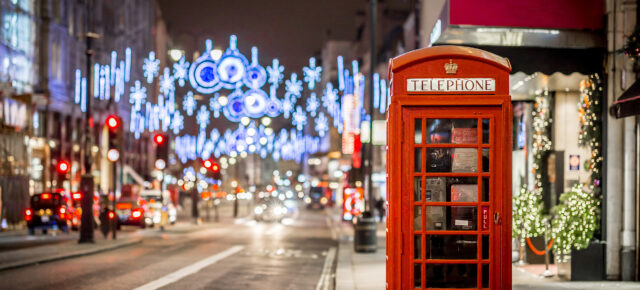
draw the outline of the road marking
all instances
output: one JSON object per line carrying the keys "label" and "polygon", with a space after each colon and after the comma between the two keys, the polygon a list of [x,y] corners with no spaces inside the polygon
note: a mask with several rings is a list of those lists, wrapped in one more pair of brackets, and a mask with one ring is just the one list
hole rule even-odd
{"label": "road marking", "polygon": [[221,252],[178,270],[165,276],[153,281],[139,287],[135,288],[135,290],[153,290],[158,289],[167,285],[175,282],[185,277],[195,273],[208,266],[213,264],[242,250],[245,246],[234,246],[222,252]]}
{"label": "road marking", "polygon": [[334,258],[335,260],[336,248],[332,247],[328,250],[321,276],[316,287],[316,290],[324,290],[329,289],[330,283],[331,271],[333,264]]}

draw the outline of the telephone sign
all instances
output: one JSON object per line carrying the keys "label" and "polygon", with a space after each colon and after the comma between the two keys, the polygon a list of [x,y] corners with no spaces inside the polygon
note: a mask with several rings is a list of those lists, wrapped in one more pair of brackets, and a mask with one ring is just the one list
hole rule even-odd
{"label": "telephone sign", "polygon": [[511,67],[507,59],[479,49],[456,46],[439,46],[413,51],[392,59],[390,65],[391,101],[387,123],[387,168],[388,178],[387,187],[389,207],[387,229],[387,289],[511,289],[511,127],[512,113],[508,82]]}

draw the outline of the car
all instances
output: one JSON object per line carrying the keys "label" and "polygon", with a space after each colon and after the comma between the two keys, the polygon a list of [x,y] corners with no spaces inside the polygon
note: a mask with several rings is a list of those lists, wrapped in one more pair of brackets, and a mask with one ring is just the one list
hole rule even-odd
{"label": "car", "polygon": [[153,225],[153,217],[150,211],[146,201],[143,199],[139,198],[137,199],[125,199],[121,200],[116,203],[116,214],[117,228],[120,229],[122,225],[128,225],[137,226],[141,228],[145,228]]}
{"label": "car", "polygon": [[164,198],[164,202],[161,203],[161,199],[160,190],[142,190],[139,196],[147,202],[149,211],[153,221],[153,225],[161,223],[162,216],[163,204],[164,203],[164,210],[166,210],[168,215],[168,222],[173,225],[177,219],[177,210],[170,199],[169,191],[165,191]]}
{"label": "car", "polygon": [[323,187],[311,187],[309,190],[308,196],[304,199],[307,204],[307,209],[324,209],[329,204],[330,200],[330,192],[327,188]]}
{"label": "car", "polygon": [[66,233],[69,231],[70,220],[71,216],[68,212],[69,206],[68,200],[65,196],[63,192],[45,192],[33,195],[30,199],[30,206],[25,211],[25,220],[27,223],[28,230],[30,235],[34,235],[36,230],[42,230],[43,234],[47,234],[48,230],[50,229],[54,230],[59,229]]}
{"label": "car", "polygon": [[286,216],[288,211],[287,208],[281,200],[277,198],[269,198],[260,199],[254,208],[254,214],[256,221],[275,222],[280,222]]}

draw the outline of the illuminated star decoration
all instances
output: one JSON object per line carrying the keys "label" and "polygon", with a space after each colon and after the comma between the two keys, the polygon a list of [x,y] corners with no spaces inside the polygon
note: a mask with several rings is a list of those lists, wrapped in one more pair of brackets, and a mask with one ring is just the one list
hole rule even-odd
{"label": "illuminated star decoration", "polygon": [[174,78],[177,80],[180,87],[183,87],[188,77],[189,62],[186,62],[185,59],[184,55],[183,55],[180,60],[176,63],[173,64],[173,70]]}
{"label": "illuminated star decoration", "polygon": [[148,58],[144,59],[143,68],[143,74],[145,78],[146,76],[147,83],[152,83],[155,76],[157,76],[159,69],[160,62],[159,60],[155,58],[155,52],[151,51],[152,52],[149,52]]}
{"label": "illuminated star decoration", "polygon": [[320,106],[320,104],[316,94],[315,93],[311,93],[309,97],[308,99],[307,97],[307,104],[306,108],[307,112],[309,112],[312,117],[314,117],[316,116],[316,112]]}
{"label": "illuminated star decoration", "polygon": [[140,111],[142,108],[142,104],[144,104],[146,100],[147,95],[146,92],[146,87],[141,87],[141,82],[136,80],[134,86],[130,88],[131,94],[130,92],[129,100],[132,105],[133,103],[133,107],[134,111]]}
{"label": "illuminated star decoration", "polygon": [[291,97],[299,98],[303,89],[302,82],[303,81],[297,80],[297,75],[296,73],[292,73],[290,79],[285,81],[285,86],[286,90],[285,97],[289,96],[289,97],[293,96]]}
{"label": "illuminated star decoration", "polygon": [[170,70],[168,67],[164,67],[163,75],[161,75],[159,80],[160,92],[165,95],[168,96],[174,92],[175,90],[174,77],[170,75]]}
{"label": "illuminated star decoration", "polygon": [[306,124],[307,122],[307,117],[304,111],[301,106],[297,106],[296,110],[293,114],[292,119],[292,124],[296,126],[297,130],[302,130]]}
{"label": "illuminated star decoration", "polygon": [[173,115],[171,119],[171,124],[170,126],[174,134],[179,134],[180,130],[182,130],[184,127],[184,118],[180,113],[179,111],[174,111]]}
{"label": "illuminated star decoration", "polygon": [[215,97],[209,99],[209,107],[212,112],[213,110],[214,118],[219,118],[220,114],[221,109],[222,111],[222,106],[219,101],[218,98],[219,98],[219,94],[217,93],[216,92]]}
{"label": "illuminated star decoration", "polygon": [[309,66],[303,68],[304,78],[305,82],[309,83],[308,84],[308,88],[312,91],[315,87],[315,82],[320,82],[321,78],[321,75],[322,67],[317,67],[316,64],[316,60],[313,56],[309,60]]}
{"label": "illuminated star decoration", "polygon": [[329,129],[327,116],[325,116],[323,112],[320,112],[318,116],[315,120],[315,129],[319,136],[322,138]]}
{"label": "illuminated star decoration", "polygon": [[209,120],[210,114],[206,107],[207,106],[202,105],[197,113],[196,118],[196,120],[198,124],[201,129],[206,128],[209,123]]}
{"label": "illuminated star decoration", "polygon": [[280,65],[279,64],[279,60],[277,59],[273,59],[272,64],[272,66],[266,68],[268,75],[268,82],[273,85],[277,86],[282,80],[284,77],[283,73],[284,71],[284,66]]}
{"label": "illuminated star decoration", "polygon": [[195,111],[197,105],[195,100],[194,97],[193,92],[189,91],[184,97],[183,104],[183,108],[187,114],[188,116],[192,116],[194,111]]}

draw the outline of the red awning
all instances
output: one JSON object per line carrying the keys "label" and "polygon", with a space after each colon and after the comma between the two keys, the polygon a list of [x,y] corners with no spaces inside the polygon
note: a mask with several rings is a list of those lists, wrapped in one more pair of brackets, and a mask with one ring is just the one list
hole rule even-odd
{"label": "red awning", "polygon": [[610,109],[612,113],[617,118],[622,118],[626,117],[640,114],[640,81],[636,80],[633,85],[626,90],[611,107]]}

